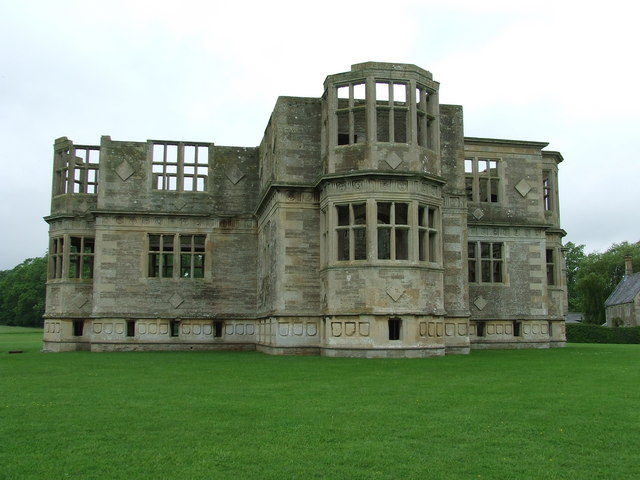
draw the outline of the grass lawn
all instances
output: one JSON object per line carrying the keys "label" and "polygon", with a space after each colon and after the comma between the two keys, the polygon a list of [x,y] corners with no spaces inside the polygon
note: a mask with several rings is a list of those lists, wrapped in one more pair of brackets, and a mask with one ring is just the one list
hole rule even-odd
{"label": "grass lawn", "polygon": [[[274,357],[252,352],[40,353],[42,331],[0,327],[0,479],[325,479],[640,479],[640,345],[573,344],[562,350],[477,351],[467,356],[402,360],[333,359],[317,357]],[[23,354],[7,354],[14,349],[23,349]]]}

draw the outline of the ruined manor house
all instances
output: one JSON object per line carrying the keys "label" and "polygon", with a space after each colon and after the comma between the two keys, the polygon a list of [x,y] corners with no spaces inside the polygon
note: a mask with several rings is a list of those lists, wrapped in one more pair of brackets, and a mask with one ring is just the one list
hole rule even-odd
{"label": "ruined manor house", "polygon": [[258,147],[228,147],[205,142],[163,140],[125,141],[102,137],[99,146],[77,145],[65,137],[55,140],[51,213],[47,218],[50,238],[44,344],[46,351],[183,350],[256,350],[272,354],[313,354],[356,357],[422,357],[458,353],[483,348],[557,347],[565,344],[566,285],[558,200],[558,167],[563,157],[542,142],[464,137],[462,106],[439,104],[439,86],[430,73],[414,65],[369,62],[353,65],[350,71],[327,76],[321,98],[279,97]]}

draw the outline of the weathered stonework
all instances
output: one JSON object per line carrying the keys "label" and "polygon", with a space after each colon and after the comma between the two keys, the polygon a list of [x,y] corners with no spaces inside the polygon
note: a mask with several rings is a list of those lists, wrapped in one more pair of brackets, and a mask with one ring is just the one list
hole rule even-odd
{"label": "weathered stonework", "polygon": [[257,350],[272,354],[313,354],[362,357],[424,357],[468,352],[474,348],[562,347],[565,341],[566,287],[558,208],[557,171],[562,155],[544,150],[545,143],[464,137],[462,107],[438,104],[438,84],[429,72],[412,65],[369,62],[352,66],[351,71],[327,77],[322,98],[279,97],[258,148],[222,147],[212,143],[164,141],[126,142],[103,137],[99,146],[75,145],[65,137],[55,141],[52,206],[49,222],[51,243],[44,340],[45,350]]}

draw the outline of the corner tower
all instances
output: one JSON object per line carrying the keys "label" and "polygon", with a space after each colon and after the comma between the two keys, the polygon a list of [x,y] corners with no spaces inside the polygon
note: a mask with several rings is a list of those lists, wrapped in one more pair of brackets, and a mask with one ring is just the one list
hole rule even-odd
{"label": "corner tower", "polygon": [[325,317],[322,347],[324,354],[334,356],[427,356],[444,354],[444,312],[442,229],[443,186],[446,182],[441,173],[438,85],[430,73],[413,65],[366,62],[352,66],[351,72],[328,76],[324,84],[322,120],[322,137],[323,175],[320,184],[321,262],[322,303]]}

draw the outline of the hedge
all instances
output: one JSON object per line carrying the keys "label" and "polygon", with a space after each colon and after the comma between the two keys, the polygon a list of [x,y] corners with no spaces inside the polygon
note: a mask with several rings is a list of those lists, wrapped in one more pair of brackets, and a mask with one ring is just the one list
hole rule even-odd
{"label": "hedge", "polygon": [[566,324],[566,332],[567,342],[580,343],[598,343],[621,344],[640,344],[640,327],[614,327],[614,328],[603,326],[587,324]]}

